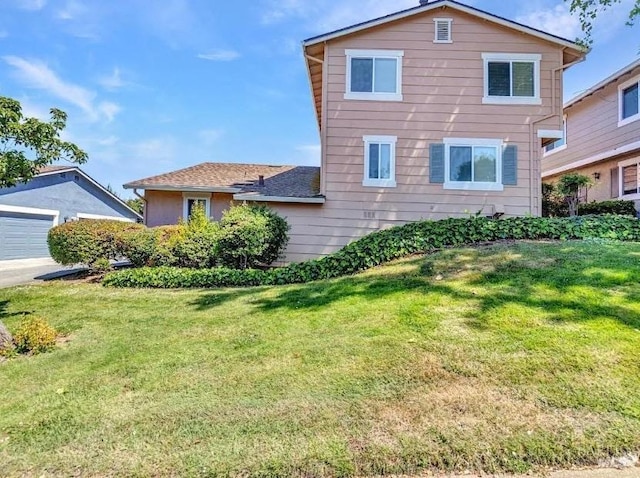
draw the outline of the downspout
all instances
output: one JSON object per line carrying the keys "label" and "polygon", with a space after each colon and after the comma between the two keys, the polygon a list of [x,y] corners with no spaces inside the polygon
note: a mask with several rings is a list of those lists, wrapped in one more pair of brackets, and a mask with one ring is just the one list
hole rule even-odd
{"label": "downspout", "polygon": [[138,193],[138,190],[134,188],[132,193],[143,201],[143,215],[142,213],[143,219],[143,224],[147,226],[147,213],[146,215],[147,209],[147,203],[148,205],[146,198]]}
{"label": "downspout", "polygon": [[[539,153],[539,148],[536,140],[537,136],[535,132],[535,125],[559,115],[555,114],[549,114],[530,123],[530,156],[529,160],[530,168],[530,211],[533,212],[535,205],[540,212],[541,206],[541,195],[538,190],[539,186],[538,183],[541,179],[541,172],[536,176],[535,160]],[[586,60],[586,55],[570,63],[561,66],[557,68],[552,69],[552,111],[556,111],[557,105],[556,74]],[[536,189],[537,197],[534,202],[534,188]]]}

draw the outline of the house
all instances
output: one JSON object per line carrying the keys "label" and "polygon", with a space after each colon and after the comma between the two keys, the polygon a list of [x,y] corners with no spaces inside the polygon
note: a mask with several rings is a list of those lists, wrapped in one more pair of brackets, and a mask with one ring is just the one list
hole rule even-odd
{"label": "house", "polygon": [[473,214],[517,216],[541,214],[540,147],[562,137],[562,71],[583,60],[586,52],[576,43],[450,0],[422,1],[416,7],[305,40],[303,49],[321,141],[321,167],[315,173],[298,177],[305,194],[293,193],[293,182],[273,193],[267,185],[279,179],[278,169],[261,169],[254,165],[237,165],[238,169],[249,168],[241,177],[221,177],[212,163],[130,183],[124,187],[144,189],[149,225],[169,223],[187,215],[192,204],[201,199],[216,219],[231,199],[267,203],[287,218],[292,227],[286,261],[298,261],[330,253],[370,232],[421,219],[436,219]]}
{"label": "house", "polygon": [[49,258],[47,235],[50,228],[67,221],[87,219],[110,219],[133,222],[142,220],[141,216],[130,208],[124,202],[77,167],[71,166],[48,166],[41,169],[38,175],[26,183],[8,188],[0,188],[0,261],[27,259]]}
{"label": "house", "polygon": [[634,200],[637,208],[640,204],[640,92],[640,60],[636,60],[566,103],[564,107],[564,138],[546,147],[542,161],[544,183],[554,183],[564,174],[575,172],[590,176],[594,181],[593,187],[589,189],[587,199],[599,201],[616,198]]}

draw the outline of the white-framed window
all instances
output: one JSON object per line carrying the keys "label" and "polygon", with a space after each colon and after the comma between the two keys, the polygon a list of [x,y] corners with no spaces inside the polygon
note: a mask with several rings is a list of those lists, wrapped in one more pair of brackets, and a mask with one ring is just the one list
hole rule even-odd
{"label": "white-framed window", "polygon": [[434,18],[435,32],[434,43],[453,43],[452,38],[452,24],[453,20],[450,18]]}
{"label": "white-framed window", "polygon": [[626,199],[640,199],[640,158],[635,158],[624,161],[618,163],[619,173],[618,175],[619,179],[619,197]]}
{"label": "white-framed window", "polygon": [[347,58],[346,73],[346,86],[345,99],[356,100],[397,101],[402,101],[402,59],[404,55],[404,51],[382,50],[344,50]]}
{"label": "white-framed window", "polygon": [[482,53],[484,64],[484,91],[483,104],[541,104],[540,89],[540,68],[541,54],[533,54],[488,53]]}
{"label": "white-framed window", "polygon": [[557,152],[566,149],[567,145],[567,115],[563,115],[563,127],[562,129],[563,133],[563,137],[558,139],[552,143],[545,146],[544,151],[544,156],[546,156]]}
{"label": "white-framed window", "polygon": [[445,138],[445,176],[444,189],[480,190],[501,191],[505,188],[502,183],[502,154],[504,146],[503,140],[491,139],[479,139]]}
{"label": "white-framed window", "polygon": [[364,173],[363,186],[384,187],[396,187],[395,174],[396,148],[397,136],[364,136]]}
{"label": "white-framed window", "polygon": [[183,196],[183,219],[187,221],[190,216],[195,206],[201,206],[205,208],[206,217],[211,217],[211,194],[189,193],[185,193]]}
{"label": "white-framed window", "polygon": [[620,85],[618,90],[619,92],[619,119],[618,126],[622,126],[640,119],[640,75]]}

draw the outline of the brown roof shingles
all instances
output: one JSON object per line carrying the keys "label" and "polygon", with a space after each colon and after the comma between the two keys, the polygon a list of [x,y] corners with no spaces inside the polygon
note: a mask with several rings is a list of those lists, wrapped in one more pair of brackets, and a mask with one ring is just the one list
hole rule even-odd
{"label": "brown roof shingles", "polygon": [[[258,193],[265,196],[296,197],[300,198],[317,197],[319,193],[319,180],[320,168],[305,166],[278,166],[254,164],[205,162],[191,167],[127,183],[124,187],[130,189],[165,189],[196,188],[205,190],[219,188],[236,188],[243,193]],[[259,184],[259,176],[264,176],[264,186]]]}

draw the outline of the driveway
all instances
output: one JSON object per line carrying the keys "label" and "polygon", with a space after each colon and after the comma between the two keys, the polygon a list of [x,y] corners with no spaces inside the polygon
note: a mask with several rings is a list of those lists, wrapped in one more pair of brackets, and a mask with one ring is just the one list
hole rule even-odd
{"label": "driveway", "polygon": [[51,259],[32,259],[21,261],[0,261],[0,288],[4,288],[53,279],[83,270],[82,268],[67,267],[57,264]]}

